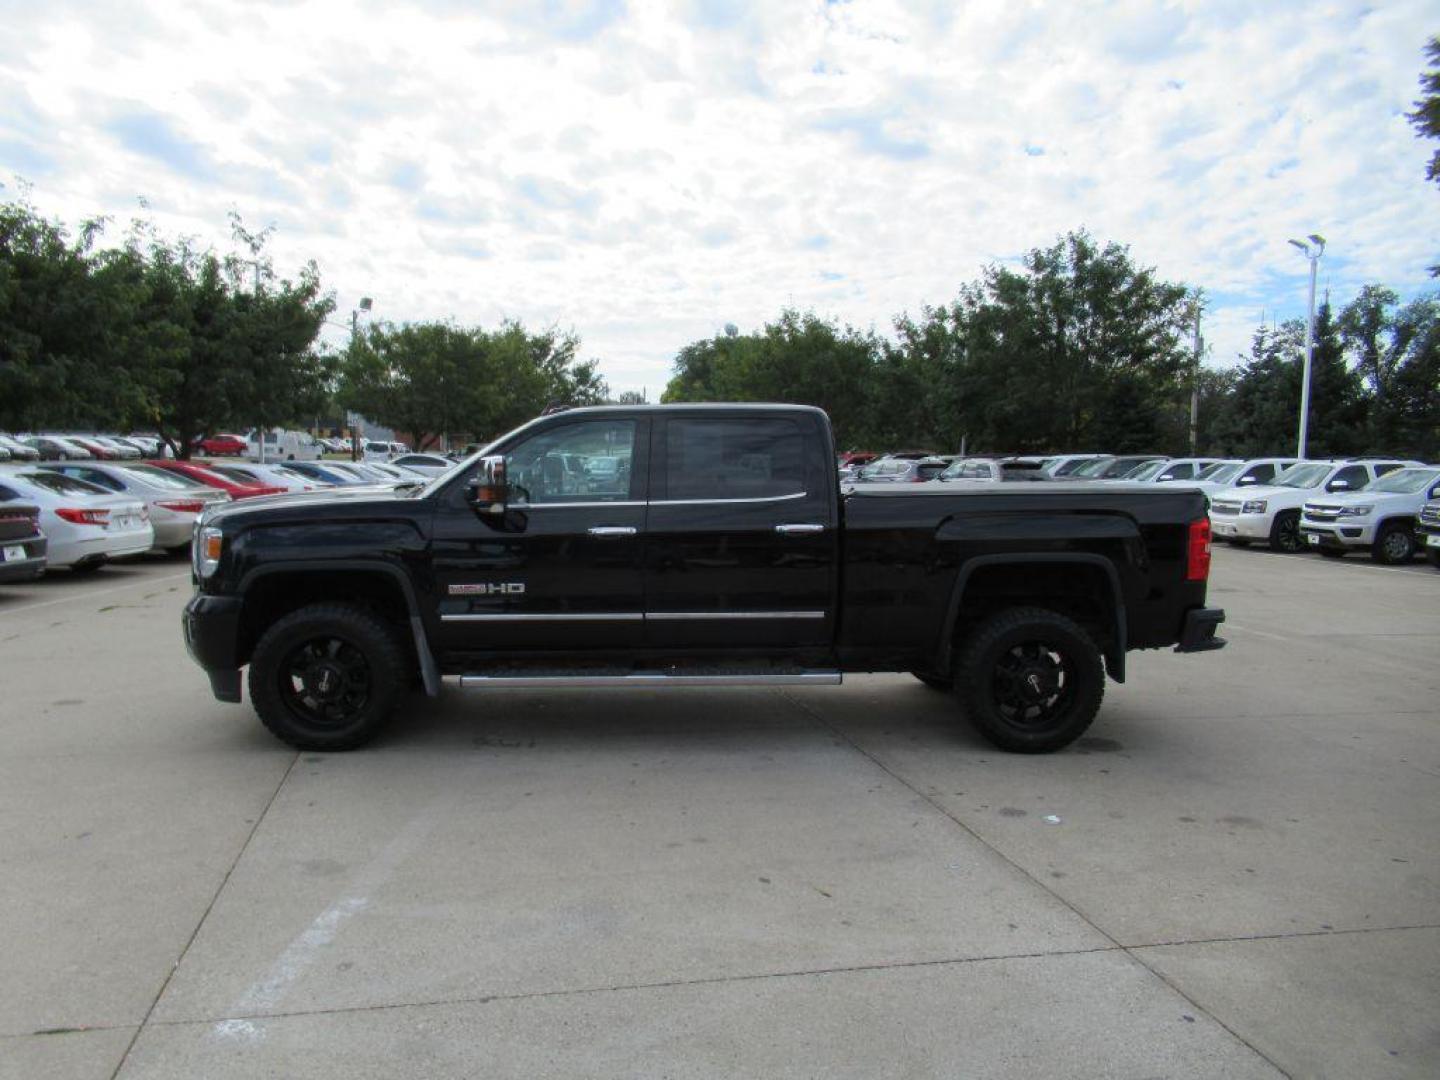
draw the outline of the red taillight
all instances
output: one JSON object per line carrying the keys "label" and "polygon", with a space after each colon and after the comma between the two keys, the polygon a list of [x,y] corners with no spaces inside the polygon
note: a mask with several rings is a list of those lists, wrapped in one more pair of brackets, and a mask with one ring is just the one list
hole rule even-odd
{"label": "red taillight", "polygon": [[109,511],[105,509],[65,508],[58,508],[55,512],[58,517],[73,524],[103,526],[107,523]]}
{"label": "red taillight", "polygon": [[205,506],[204,502],[197,500],[180,500],[157,500],[155,505],[173,511],[183,513],[199,513],[203,511]]}
{"label": "red taillight", "polygon": [[1211,528],[1208,516],[1190,521],[1188,531],[1186,575],[1186,581],[1207,581],[1211,560]]}

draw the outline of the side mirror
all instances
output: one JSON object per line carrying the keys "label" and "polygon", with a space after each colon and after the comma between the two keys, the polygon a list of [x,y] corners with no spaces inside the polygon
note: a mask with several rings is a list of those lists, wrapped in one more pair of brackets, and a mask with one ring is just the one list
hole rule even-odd
{"label": "side mirror", "polygon": [[1236,486],[1241,486],[1252,485],[1257,482],[1257,478],[1253,476],[1245,476],[1239,479]]}
{"label": "side mirror", "polygon": [[1155,482],[1169,482],[1174,480],[1175,478],[1174,474],[1167,472],[1157,477]]}
{"label": "side mirror", "polygon": [[475,476],[468,484],[468,495],[471,506],[478,513],[500,515],[505,512],[509,492],[506,477],[506,459],[502,456],[492,456],[479,459]]}
{"label": "side mirror", "polygon": [[1347,480],[1332,480],[1327,486],[1326,489],[1331,492],[1348,490],[1350,486]]}

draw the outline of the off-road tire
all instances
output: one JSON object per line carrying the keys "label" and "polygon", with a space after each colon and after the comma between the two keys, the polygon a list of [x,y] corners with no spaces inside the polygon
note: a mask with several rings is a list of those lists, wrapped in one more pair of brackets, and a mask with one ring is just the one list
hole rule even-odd
{"label": "off-road tire", "polygon": [[1290,554],[1295,554],[1305,550],[1306,543],[1299,530],[1300,511],[1295,510],[1277,512],[1268,541],[1270,548],[1275,551]]}
{"label": "off-road tire", "polygon": [[[967,635],[958,652],[956,684],[959,696],[971,721],[990,742],[1007,751],[1023,753],[1049,753],[1070,744],[1087,730],[1097,714],[1103,698],[1105,674],[1101,653],[1089,635],[1070,618],[1047,609],[1026,607],[1003,610],[985,620]],[[1028,704],[1022,704],[1026,693],[1042,695]],[[1029,717],[1030,708],[1038,709],[1036,717]],[[1054,681],[1054,697],[1046,694]]]}
{"label": "off-road tire", "polygon": [[[251,658],[248,681],[251,700],[263,724],[277,737],[299,749],[329,751],[351,750],[369,741],[389,718],[409,681],[411,664],[404,644],[393,626],[367,609],[339,603],[322,603],[303,607],[277,620],[262,635]],[[344,671],[335,675],[344,687],[359,687],[351,698],[336,703],[336,718],[316,717],[315,707],[305,702],[319,700],[297,672],[332,662]],[[328,713],[328,703],[321,703],[319,712]]]}

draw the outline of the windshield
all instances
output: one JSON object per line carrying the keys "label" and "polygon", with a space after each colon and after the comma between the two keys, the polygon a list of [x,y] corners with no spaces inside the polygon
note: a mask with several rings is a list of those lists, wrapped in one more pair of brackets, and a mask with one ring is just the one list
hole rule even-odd
{"label": "windshield", "polygon": [[950,479],[958,476],[965,464],[963,459],[957,460],[948,465],[939,475],[939,479]]}
{"label": "windshield", "polygon": [[1137,481],[1149,481],[1159,474],[1168,463],[1164,461],[1155,461],[1140,467],[1125,477],[1126,480]]}
{"label": "windshield", "polygon": [[1420,491],[1440,478],[1440,470],[1407,468],[1393,472],[1369,485],[1365,494],[1378,493],[1397,493],[1412,494]]}
{"label": "windshield", "polygon": [[1210,467],[1196,478],[1218,484],[1224,484],[1237,475],[1243,469],[1243,463],[1221,464]]}
{"label": "windshield", "polygon": [[251,484],[256,483],[255,477],[236,467],[212,463],[208,468],[212,472],[241,484]]}
{"label": "windshield", "polygon": [[1301,463],[1285,469],[1273,479],[1273,485],[1306,489],[1315,487],[1322,483],[1334,467],[1323,463]]}
{"label": "windshield", "polygon": [[1102,473],[1114,462],[1115,458],[1101,457],[1086,462],[1072,471],[1070,475],[1078,477],[1097,477]]}
{"label": "windshield", "polygon": [[28,481],[36,486],[61,494],[86,495],[111,495],[111,492],[97,485],[61,473],[46,472],[23,474],[20,478]]}

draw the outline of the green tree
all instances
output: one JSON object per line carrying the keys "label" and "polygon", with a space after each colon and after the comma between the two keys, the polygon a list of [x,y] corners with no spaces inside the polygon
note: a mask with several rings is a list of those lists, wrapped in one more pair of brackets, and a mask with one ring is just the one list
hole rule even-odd
{"label": "green tree", "polygon": [[787,309],[758,334],[723,333],[708,340],[691,343],[680,350],[674,362],[674,374],[663,395],[662,401],[772,401],[814,405],[828,411],[841,444],[864,440],[869,434],[876,406],[871,397],[875,364],[881,346],[874,336],[823,319],[813,313]]}
{"label": "green tree", "polygon": [[1035,451],[1100,446],[1121,450],[1164,449],[1183,429],[1182,411],[1188,409],[1189,352],[1186,343],[1194,297],[1185,285],[1160,281],[1153,270],[1137,266],[1122,244],[1098,245],[1087,232],[1070,232],[1048,248],[1035,248],[1021,258],[1019,268],[988,266],[979,281],[962,287],[956,300],[945,308],[927,309],[919,322],[900,321],[901,349],[911,354],[907,366],[932,387],[933,400],[947,411],[951,442],[963,430],[972,446]]}
{"label": "green tree", "polygon": [[440,322],[399,325],[376,324],[352,343],[340,363],[339,402],[379,423],[415,436],[421,449],[446,436],[463,433],[481,440],[507,431],[550,407],[596,404],[605,401],[607,390],[594,361],[581,362],[576,359],[578,339],[552,330],[532,334],[513,321],[492,332]]}
{"label": "green tree", "polygon": [[[1415,110],[1406,115],[1420,138],[1440,139],[1440,37],[1431,37],[1424,47],[1424,52],[1429,61],[1429,69],[1420,75],[1422,97],[1415,102]],[[1435,149],[1429,158],[1426,169],[1426,178],[1440,185],[1440,149]],[[1429,268],[1432,276],[1440,276],[1440,263]]]}

